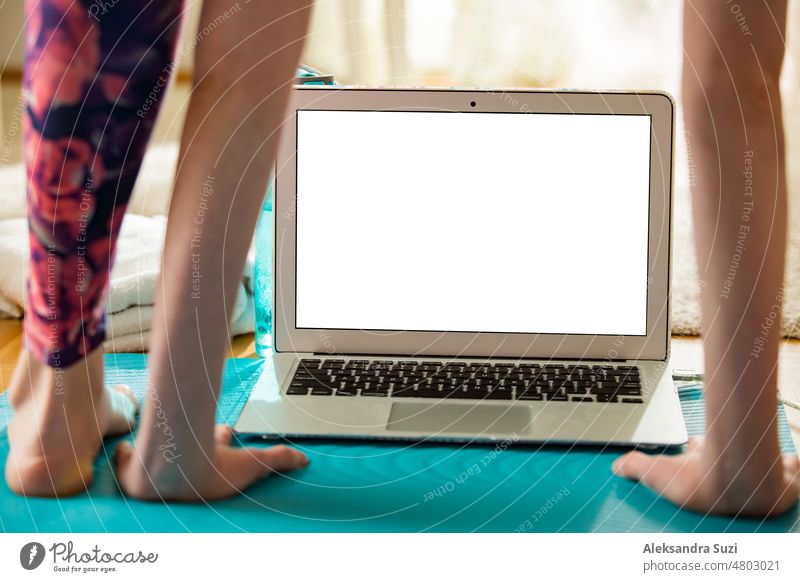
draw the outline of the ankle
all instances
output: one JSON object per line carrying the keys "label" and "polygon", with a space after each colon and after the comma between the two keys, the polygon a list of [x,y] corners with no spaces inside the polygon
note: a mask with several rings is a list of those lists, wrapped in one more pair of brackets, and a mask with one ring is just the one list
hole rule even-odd
{"label": "ankle", "polygon": [[80,406],[90,399],[95,401],[102,395],[103,385],[103,371],[102,350],[96,350],[83,359],[79,360],[67,368],[57,368],[51,367],[35,358],[29,351],[23,350],[19,356],[9,388],[9,398],[13,408],[17,410],[31,401],[44,406],[58,402],[68,406],[71,401]]}

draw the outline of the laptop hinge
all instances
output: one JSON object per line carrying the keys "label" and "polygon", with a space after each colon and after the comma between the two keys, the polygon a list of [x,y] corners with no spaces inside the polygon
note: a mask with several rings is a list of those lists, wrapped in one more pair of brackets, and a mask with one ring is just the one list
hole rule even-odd
{"label": "laptop hinge", "polygon": [[350,357],[387,358],[436,358],[456,360],[473,360],[480,359],[503,360],[537,360],[556,359],[562,361],[601,362],[626,362],[631,360],[624,358],[578,358],[560,357],[556,358],[540,357],[520,357],[522,358],[508,357],[472,356],[452,356],[432,355],[418,356],[420,355],[374,354],[348,354],[324,352],[313,352],[312,355],[317,357],[338,358]]}

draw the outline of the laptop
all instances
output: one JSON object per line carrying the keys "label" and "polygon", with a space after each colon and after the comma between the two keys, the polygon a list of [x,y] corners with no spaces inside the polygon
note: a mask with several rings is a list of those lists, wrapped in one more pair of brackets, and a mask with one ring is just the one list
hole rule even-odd
{"label": "laptop", "polygon": [[274,353],[267,361],[234,429],[244,436],[479,442],[490,441],[600,445],[671,446],[688,439],[668,364],[670,332],[669,287],[674,118],[675,102],[665,93],[513,90],[387,89],[295,87],[275,167]]}

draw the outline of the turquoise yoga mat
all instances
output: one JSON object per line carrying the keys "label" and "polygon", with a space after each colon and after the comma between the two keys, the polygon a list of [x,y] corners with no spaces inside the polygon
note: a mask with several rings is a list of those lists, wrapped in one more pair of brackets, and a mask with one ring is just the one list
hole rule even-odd
{"label": "turquoise yoga mat", "polygon": [[[797,508],[779,519],[765,521],[704,516],[677,509],[643,487],[611,475],[610,464],[624,449],[504,446],[413,445],[372,442],[298,442],[312,460],[308,468],[289,475],[272,477],[235,498],[204,505],[150,503],[128,499],[120,494],[107,458],[113,451],[117,441],[109,441],[96,464],[96,478],[91,490],[79,496],[62,499],[28,499],[14,496],[3,483],[0,487],[0,530],[8,532],[500,532],[515,531],[550,532],[800,532],[800,512]],[[218,415],[220,422],[234,422],[266,360],[240,359],[227,361]],[[146,356],[135,354],[110,354],[106,356],[109,383],[128,383],[142,396],[145,389]],[[690,434],[701,434],[704,421],[700,388],[682,391],[682,404]],[[11,413],[4,395],[0,399],[0,461],[5,462],[8,446],[4,427]],[[781,437],[785,451],[793,450],[786,422],[781,410]]]}

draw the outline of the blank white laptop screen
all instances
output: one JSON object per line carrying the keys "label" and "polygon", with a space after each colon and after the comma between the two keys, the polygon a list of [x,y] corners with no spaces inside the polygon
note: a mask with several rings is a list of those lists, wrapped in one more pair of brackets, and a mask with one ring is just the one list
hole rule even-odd
{"label": "blank white laptop screen", "polygon": [[302,328],[524,333],[645,335],[647,302],[650,115],[469,113],[451,112],[297,111],[296,326]]}

